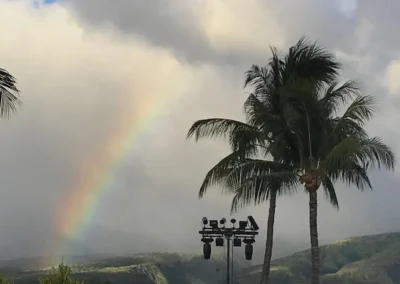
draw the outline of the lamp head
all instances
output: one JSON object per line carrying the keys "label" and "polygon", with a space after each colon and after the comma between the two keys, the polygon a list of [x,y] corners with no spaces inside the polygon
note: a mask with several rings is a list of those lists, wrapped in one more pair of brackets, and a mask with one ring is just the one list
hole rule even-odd
{"label": "lamp head", "polygon": [[213,229],[218,229],[218,221],[216,220],[211,220],[210,219],[209,224]]}
{"label": "lamp head", "polygon": [[248,224],[248,222],[246,221],[239,221],[239,230],[245,230]]}
{"label": "lamp head", "polygon": [[256,231],[259,230],[259,227],[256,222],[252,216],[248,216],[248,219],[251,225],[252,229]]}

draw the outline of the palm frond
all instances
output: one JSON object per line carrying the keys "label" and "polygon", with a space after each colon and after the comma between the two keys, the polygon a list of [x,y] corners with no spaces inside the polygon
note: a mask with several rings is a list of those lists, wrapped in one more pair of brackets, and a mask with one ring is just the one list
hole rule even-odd
{"label": "palm frond", "polygon": [[209,119],[198,120],[194,123],[189,130],[187,134],[187,139],[194,137],[196,141],[206,138],[213,139],[222,139],[227,141],[231,144],[231,148],[234,150],[238,149],[240,145],[246,145],[257,142],[261,144],[265,142],[265,138],[262,134],[257,128],[243,122],[235,120],[220,118],[213,118]]}
{"label": "palm frond", "polygon": [[227,187],[231,189],[235,195],[232,201],[231,207],[231,211],[235,212],[239,209],[252,204],[257,205],[265,201],[269,198],[270,193],[273,189],[279,194],[290,193],[297,189],[298,185],[298,176],[292,172],[271,172],[258,175],[256,175],[246,179],[241,178],[240,174],[235,178],[231,176],[231,179],[226,181],[229,183]]}
{"label": "palm frond", "polygon": [[269,61],[268,66],[270,70],[271,82],[270,91],[272,91],[278,89],[283,83],[283,72],[285,67],[285,63],[277,48],[275,47],[270,47],[272,56],[271,57]]}
{"label": "palm frond", "polygon": [[235,188],[234,184],[237,183],[238,179],[242,180],[242,179],[246,180],[253,177],[257,176],[261,176],[267,173],[276,172],[291,172],[295,169],[292,166],[282,163],[275,161],[258,159],[254,158],[245,158],[240,160],[236,167],[232,169],[228,176],[226,177],[226,181],[229,188]]}
{"label": "palm frond", "polygon": [[14,77],[4,69],[0,69],[0,116],[4,118],[9,118],[11,114],[15,112],[18,107],[22,105],[22,103],[18,97],[20,92],[16,86],[16,81]]}
{"label": "palm frond", "polygon": [[364,190],[365,187],[372,188],[367,172],[368,168],[385,168],[390,170],[394,170],[395,158],[394,154],[388,146],[382,143],[381,139],[376,137],[363,139],[356,137],[350,137],[345,139],[335,147],[330,152],[321,163],[321,170],[325,172],[327,176],[334,180],[340,179],[350,185],[353,184],[357,186],[360,190]]}
{"label": "palm frond", "polygon": [[245,73],[245,80],[244,87],[251,86],[253,87],[254,91],[254,93],[259,94],[263,94],[267,92],[267,88],[270,86],[272,77],[267,67],[261,67],[257,65],[252,65],[250,69]]}
{"label": "palm frond", "polygon": [[251,156],[255,153],[257,146],[253,147],[254,146],[250,146],[244,150],[244,148],[234,151],[222,159],[213,167],[208,171],[204,179],[199,191],[199,198],[202,198],[208,189],[209,188],[215,185],[222,184],[233,170],[239,166],[241,161]]}
{"label": "palm frond", "polygon": [[353,137],[350,137],[343,140],[332,149],[330,151],[324,158],[320,163],[320,167],[329,175],[331,175],[339,171],[341,168],[348,167],[354,162],[356,161],[356,154],[361,148],[360,140]]}
{"label": "palm frond", "polygon": [[18,93],[19,91],[17,87],[16,86],[16,80],[9,72],[4,69],[0,68],[0,84],[1,86],[10,90]]}
{"label": "palm frond", "polygon": [[330,151],[340,143],[346,139],[350,137],[357,139],[365,139],[369,137],[364,127],[351,119],[345,118],[336,117],[332,119],[325,119],[323,126],[324,126],[323,132],[319,136],[319,148],[316,156],[320,159],[324,159],[328,155]]}
{"label": "palm frond", "polygon": [[274,107],[264,103],[254,94],[250,94],[244,104],[244,111],[246,115],[246,120],[249,124],[262,130],[266,133],[273,131],[272,127],[276,127],[276,124],[278,124],[277,127],[281,127],[283,122],[280,117],[273,112]]}
{"label": "palm frond", "polygon": [[328,83],[334,81],[338,75],[338,70],[342,67],[334,57],[334,55],[323,48],[316,43],[310,43],[306,37],[302,37],[295,45],[290,48],[284,60],[285,66],[283,77],[285,83],[295,78],[293,77],[314,80],[323,83]]}
{"label": "palm frond", "polygon": [[246,183],[252,182],[253,179],[262,178],[264,183],[271,187],[277,188],[283,186],[289,191],[293,184],[293,181],[298,182],[296,173],[293,172],[291,166],[272,161],[253,159],[246,159],[246,161],[241,163],[231,170],[224,180],[223,184],[225,192],[231,193],[235,193],[237,189]]}
{"label": "palm frond", "polygon": [[331,179],[327,176],[325,176],[321,178],[321,182],[323,186],[325,193],[329,200],[332,206],[333,206],[338,209],[339,209],[339,204],[334,186]]}
{"label": "palm frond", "polygon": [[338,82],[333,82],[326,88],[324,96],[320,99],[319,103],[321,104],[323,109],[328,112],[328,115],[335,113],[339,107],[346,105],[350,101],[361,95],[360,92],[360,83],[356,81],[348,81],[338,87]]}
{"label": "palm frond", "polygon": [[322,163],[323,167],[328,173],[336,171],[347,167],[354,163],[364,166],[366,169],[373,168],[381,169],[382,167],[390,170],[394,170],[395,156],[391,149],[381,141],[380,137],[375,137],[363,139],[356,137],[348,137],[342,141],[335,147],[332,150],[325,158]]}
{"label": "palm frond", "polygon": [[257,205],[265,201],[269,198],[270,192],[272,190],[280,190],[278,189],[270,189],[266,180],[259,177],[255,177],[249,181],[243,182],[240,187],[236,189],[235,194],[232,200],[231,207],[231,213],[237,212],[240,209],[253,204]]}
{"label": "palm frond", "polygon": [[372,117],[374,110],[375,103],[375,99],[371,96],[362,95],[358,95],[349,106],[341,118],[338,122],[337,127],[339,127],[343,120],[351,120],[361,126],[365,125],[366,122]]}
{"label": "palm frond", "polygon": [[338,173],[342,181],[344,181],[348,186],[353,185],[355,185],[359,190],[363,191],[367,188],[372,189],[372,185],[367,173],[365,167],[356,163],[352,163],[347,167],[343,167]]}
{"label": "palm frond", "polygon": [[359,152],[357,153],[357,157],[362,164],[369,168],[376,168],[381,169],[382,167],[389,170],[394,170],[395,160],[395,156],[393,152],[390,147],[383,143],[381,138],[377,137],[371,137],[373,138],[363,139],[360,144],[361,146]]}
{"label": "palm frond", "polygon": [[303,141],[297,132],[294,133],[290,131],[286,131],[282,130],[281,132],[277,133],[273,136],[274,141],[269,144],[267,148],[260,149],[264,157],[273,157],[274,161],[294,166],[300,167],[304,166],[304,158],[305,158]]}

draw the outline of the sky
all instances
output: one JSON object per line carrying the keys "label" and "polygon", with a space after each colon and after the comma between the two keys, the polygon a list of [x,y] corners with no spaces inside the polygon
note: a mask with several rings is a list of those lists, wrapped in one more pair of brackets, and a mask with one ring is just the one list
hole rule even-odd
{"label": "sky", "polygon": [[[214,218],[229,217],[230,197],[219,193],[218,188],[210,190],[204,199],[198,201],[197,192],[207,170],[228,152],[224,143],[212,141],[193,142],[185,139],[187,131],[194,120],[211,117],[242,119],[242,105],[247,93],[243,88],[244,72],[253,64],[264,65],[269,57],[271,44],[284,51],[304,35],[334,52],[343,64],[342,79],[355,79],[363,81],[365,92],[375,96],[379,104],[375,117],[368,126],[370,135],[379,135],[400,155],[400,131],[397,126],[400,103],[400,40],[395,36],[400,20],[394,11],[399,11],[400,3],[393,0],[376,1],[266,0],[113,0],[59,0],[49,5],[34,5],[33,1],[0,1],[0,22],[9,24],[0,25],[0,65],[17,78],[23,106],[11,119],[1,121],[0,160],[0,258],[13,258],[56,253],[59,246],[67,244],[68,253],[113,253],[155,251],[200,251],[201,247],[198,231],[203,216]],[[351,236],[396,231],[400,231],[399,178],[397,173],[373,172],[371,177],[375,191],[359,193],[355,188],[337,185],[340,210],[332,209],[321,190],[319,212],[319,235],[323,243]],[[111,177],[111,181],[87,223],[76,237],[61,230],[58,217],[78,180],[91,174]],[[308,244],[308,202],[306,193],[300,190],[296,195],[278,197],[275,227],[276,244]],[[262,231],[257,241],[259,248],[263,247],[268,206],[247,207],[236,215],[238,219],[252,214],[259,223]],[[113,171],[107,171],[98,164],[100,157],[112,156],[115,151],[123,155]],[[114,137],[129,144],[125,150],[112,148],[109,143]],[[131,133],[139,133],[134,140],[119,134],[118,129]]]}

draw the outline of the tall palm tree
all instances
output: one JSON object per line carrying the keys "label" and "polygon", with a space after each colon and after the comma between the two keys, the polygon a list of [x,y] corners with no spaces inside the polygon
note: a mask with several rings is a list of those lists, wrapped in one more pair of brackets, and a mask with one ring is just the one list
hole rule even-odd
{"label": "tall palm tree", "polygon": [[12,113],[16,111],[18,107],[22,104],[18,96],[20,92],[17,87],[15,78],[6,70],[0,68],[0,117],[5,118],[9,118]]}
{"label": "tall palm tree", "polygon": [[[224,138],[229,141],[232,153],[223,159],[209,171],[200,189],[199,195],[201,198],[211,185],[219,184],[229,191],[235,193],[232,204],[232,210],[235,211],[240,207],[253,203],[258,204],[268,199],[270,203],[267,228],[267,237],[261,283],[268,283],[268,279],[272,254],[274,221],[277,195],[290,192],[297,181],[293,166],[275,162],[275,154],[269,150],[275,136],[282,131],[281,124],[285,124],[279,92],[280,88],[290,82],[295,78],[308,78],[321,82],[330,82],[337,75],[337,71],[340,66],[330,55],[315,44],[310,44],[302,37],[289,51],[285,57],[280,57],[276,49],[272,47],[272,57],[267,66],[261,67],[254,65],[246,72],[245,87],[249,85],[253,87],[254,93],[249,96],[244,106],[247,123],[219,118],[200,120],[193,124],[187,137],[195,136],[196,140],[203,138]],[[240,176],[235,176],[240,170]]]}
{"label": "tall palm tree", "polygon": [[[360,191],[372,187],[367,171],[373,168],[394,170],[395,156],[389,147],[383,143],[379,137],[369,137],[364,128],[366,122],[372,117],[374,104],[373,98],[362,94],[357,83],[350,80],[341,86],[336,83],[325,84],[303,80],[293,82],[281,88],[280,93],[284,119],[274,117],[280,123],[281,131],[275,129],[267,144],[260,145],[264,156],[273,156],[274,162],[253,159],[225,168],[227,173],[224,182],[230,188],[235,189],[237,198],[243,202],[247,200],[257,200],[258,195],[264,197],[267,188],[271,193],[271,185],[278,183],[292,189],[302,184],[309,195],[310,232],[311,250],[311,284],[318,284],[320,266],[317,224],[317,190],[322,186],[333,206],[339,207],[334,182],[339,181],[356,186]],[[337,116],[337,112],[340,106],[349,103],[342,116]],[[254,101],[258,100],[253,96]]]}
{"label": "tall palm tree", "polygon": [[[317,222],[317,190],[322,186],[330,198],[332,204],[338,208],[338,203],[334,183],[340,181],[355,186],[359,189],[372,188],[367,171],[373,168],[393,170],[395,161],[394,155],[390,148],[382,142],[379,137],[369,137],[364,128],[365,124],[372,116],[375,104],[373,98],[362,93],[357,82],[349,81],[341,85],[335,82],[326,84],[313,80],[296,79],[281,88],[280,92],[286,115],[286,132],[276,136],[275,149],[270,150],[280,157],[279,161],[293,166],[299,177],[299,182],[303,185],[309,195],[310,234],[312,263],[311,284],[318,284],[320,267]],[[340,107],[349,104],[342,117],[336,115]]]}
{"label": "tall palm tree", "polygon": [[268,278],[272,254],[273,238],[273,231],[275,216],[276,200],[277,196],[281,194],[290,193],[298,183],[298,177],[294,172],[294,167],[286,164],[274,161],[268,149],[269,148],[270,140],[261,129],[256,128],[249,124],[234,120],[214,118],[207,120],[200,120],[193,124],[188,133],[188,137],[194,136],[196,141],[205,136],[212,138],[224,136],[231,144],[232,152],[220,161],[212,168],[208,171],[199,191],[199,198],[202,198],[208,189],[212,186],[218,185],[222,187],[223,191],[234,194],[230,211],[234,212],[243,207],[252,204],[259,204],[269,199],[269,211],[267,227],[267,238],[264,259],[262,277],[262,283],[268,283]]}

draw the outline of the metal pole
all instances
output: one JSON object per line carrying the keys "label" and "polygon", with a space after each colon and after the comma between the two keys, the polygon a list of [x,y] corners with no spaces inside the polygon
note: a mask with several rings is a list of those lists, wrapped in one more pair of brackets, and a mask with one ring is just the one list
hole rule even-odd
{"label": "metal pole", "polygon": [[227,241],[227,269],[226,282],[227,284],[231,284],[230,279],[230,269],[231,265],[230,260],[231,256],[230,252],[231,250],[230,241],[230,236],[228,235],[226,235]]}
{"label": "metal pole", "polygon": [[233,284],[234,280],[234,269],[233,265],[234,259],[234,249],[233,242],[231,242],[231,281]]}

